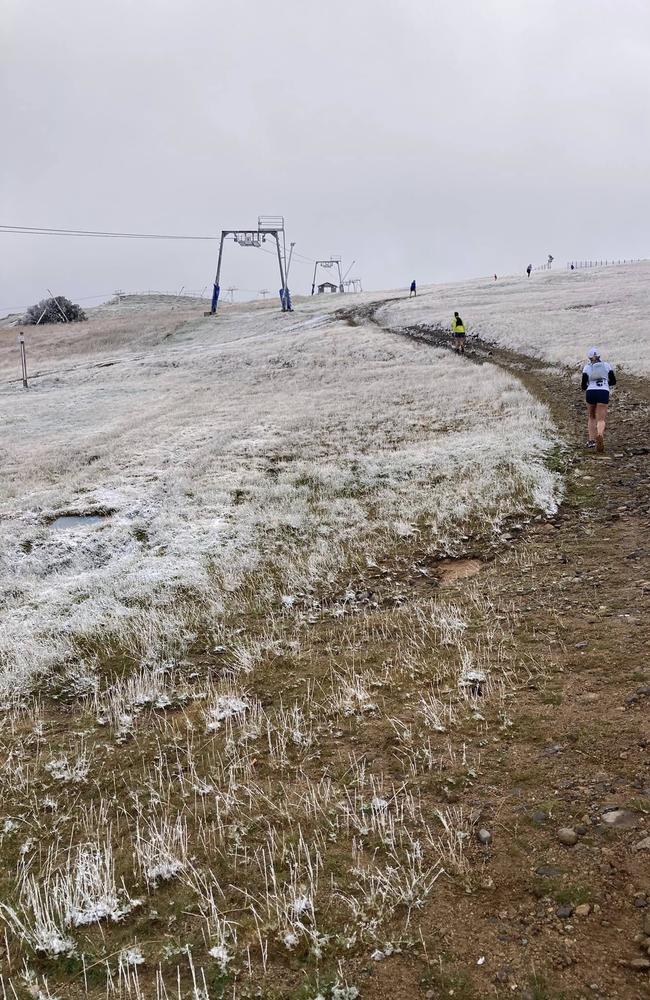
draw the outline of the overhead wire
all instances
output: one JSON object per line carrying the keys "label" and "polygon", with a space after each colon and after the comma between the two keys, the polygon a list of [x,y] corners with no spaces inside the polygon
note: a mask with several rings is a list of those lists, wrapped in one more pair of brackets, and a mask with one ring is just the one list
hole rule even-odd
{"label": "overhead wire", "polygon": [[0,224],[0,232],[29,235],[74,236],[128,239],[182,240],[217,241],[220,236],[168,234],[136,233],[128,233],[104,231],[95,231],[64,229],[57,229],[45,227],[35,227],[15,226]]}
{"label": "overhead wire", "polygon": [[[137,233],[127,232],[99,231],[46,227],[41,227],[0,224],[0,233],[39,236],[69,236],[114,239],[143,239],[177,241],[209,241],[214,242],[220,239],[220,236],[184,234]],[[297,251],[291,251],[291,262],[308,266],[316,265],[317,261]],[[256,248],[267,254],[276,255],[274,251],[258,245]],[[98,298],[102,296],[89,296],[85,299]],[[225,238],[234,240],[234,235]]]}
{"label": "overhead wire", "polygon": [[[97,231],[48,227],[33,227],[4,224],[0,224],[0,232],[11,234],[18,234],[44,236],[73,236],[118,239],[190,240],[205,241],[219,241],[219,236],[187,234],[173,234]],[[298,262],[314,264],[315,260],[295,250],[291,259]],[[268,253],[274,252],[261,247],[257,247]]]}

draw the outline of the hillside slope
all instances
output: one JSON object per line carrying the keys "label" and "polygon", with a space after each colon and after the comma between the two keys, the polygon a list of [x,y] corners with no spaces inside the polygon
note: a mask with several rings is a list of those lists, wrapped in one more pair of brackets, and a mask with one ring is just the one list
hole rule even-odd
{"label": "hillside slope", "polygon": [[474,280],[422,288],[415,299],[392,302],[379,314],[386,325],[405,326],[420,323],[448,327],[454,310],[458,310],[466,323],[469,333],[528,355],[571,367],[583,364],[589,346],[596,345],[613,364],[636,374],[650,375],[650,261],[634,264],[570,271],[563,270],[534,272],[529,280],[526,275]]}
{"label": "hillside slope", "polygon": [[[426,521],[432,552],[455,552],[460,534],[494,534],[505,519],[529,506],[553,510],[557,484],[543,463],[554,436],[544,409],[510,376],[494,370],[489,383],[477,389],[462,362],[440,351],[425,359],[410,345],[372,327],[349,325],[311,306],[312,315],[283,315],[277,308],[241,307],[205,319],[195,306],[128,301],[98,310],[88,324],[38,331],[43,349],[29,348],[35,374],[26,393],[18,382],[8,383],[0,397],[4,476],[0,493],[0,544],[7,600],[0,637],[0,688],[6,695],[29,688],[30,678],[72,655],[76,642],[100,632],[128,645],[142,625],[143,608],[156,611],[159,634],[194,632],[198,623],[182,624],[188,592],[218,617],[247,578],[256,577],[262,590],[280,593],[328,579],[350,562],[387,548]],[[80,522],[69,531],[50,527],[57,516],[103,515],[99,523]],[[498,419],[498,431],[486,427],[486,416]],[[109,323],[115,324],[115,343],[108,344]]]}
{"label": "hillside slope", "polygon": [[[383,1000],[394,997],[642,998],[647,997],[650,803],[647,643],[650,617],[648,384],[626,374],[617,397],[605,456],[583,453],[582,398],[564,367],[474,339],[467,358],[454,357],[437,322],[420,322],[440,289],[409,303],[392,294],[301,302],[292,317],[264,305],[238,306],[206,320],[197,304],[126,302],[122,311],[43,341],[43,370],[28,393],[10,381],[0,391],[5,426],[0,541],[3,562],[0,753],[0,965],[7,995],[60,996],[71,1000],[262,997],[268,1000]],[[54,515],[95,512],[101,520],[56,528]]]}

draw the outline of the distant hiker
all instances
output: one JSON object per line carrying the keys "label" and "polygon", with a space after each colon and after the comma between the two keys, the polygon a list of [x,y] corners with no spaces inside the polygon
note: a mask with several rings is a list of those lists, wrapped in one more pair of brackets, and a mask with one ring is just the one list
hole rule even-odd
{"label": "distant hiker", "polygon": [[494,276],[494,280],[497,281],[497,275],[495,272]]}
{"label": "distant hiker", "polygon": [[588,439],[587,448],[602,453],[604,449],[604,438],[610,391],[610,387],[616,386],[616,377],[613,369],[608,363],[601,360],[599,348],[591,347],[587,353],[588,363],[583,367],[581,389],[586,392],[586,399],[588,414]]}
{"label": "distant hiker", "polygon": [[573,263],[571,263],[570,268],[572,271],[575,270],[575,267]]}
{"label": "distant hiker", "polygon": [[530,277],[532,270],[532,266],[533,265],[529,264],[526,269],[526,271],[528,278]]}
{"label": "distant hiker", "polygon": [[410,291],[409,298],[413,296],[416,296],[417,293],[416,288],[416,283],[415,279],[411,281],[410,287]]}
{"label": "distant hiker", "polygon": [[453,349],[458,353],[464,354],[465,348],[466,330],[463,322],[457,311],[455,311],[451,322],[451,326]]}

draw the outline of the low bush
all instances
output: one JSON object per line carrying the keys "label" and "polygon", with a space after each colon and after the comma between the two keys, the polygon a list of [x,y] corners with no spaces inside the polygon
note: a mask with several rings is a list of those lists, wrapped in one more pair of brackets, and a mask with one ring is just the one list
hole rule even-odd
{"label": "low bush", "polygon": [[57,296],[44,299],[28,308],[23,321],[26,324],[36,324],[84,321],[88,318],[79,305],[73,303],[63,296]]}

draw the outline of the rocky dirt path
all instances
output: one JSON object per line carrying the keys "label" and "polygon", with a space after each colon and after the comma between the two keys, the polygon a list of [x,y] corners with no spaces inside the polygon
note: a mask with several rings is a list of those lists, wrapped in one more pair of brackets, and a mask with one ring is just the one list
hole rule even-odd
{"label": "rocky dirt path", "polygon": [[[494,363],[510,372],[549,407],[567,448],[562,460],[567,492],[556,518],[536,523],[513,545],[517,558],[498,560],[489,584],[501,601],[511,600],[517,613],[520,651],[545,669],[546,683],[533,683],[517,695],[508,736],[484,748],[480,784],[472,792],[492,841],[484,847],[484,892],[452,895],[453,918],[424,917],[431,936],[450,957],[449,974],[433,978],[428,997],[514,995],[531,1000],[566,997],[650,998],[650,511],[650,385],[621,373],[611,411],[604,457],[584,451],[586,407],[570,371],[470,338],[466,356],[468,364]],[[450,347],[445,331],[417,326],[400,332],[428,346]],[[453,972],[474,965],[475,974]]]}

